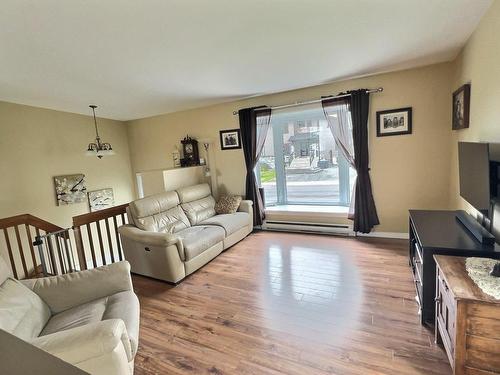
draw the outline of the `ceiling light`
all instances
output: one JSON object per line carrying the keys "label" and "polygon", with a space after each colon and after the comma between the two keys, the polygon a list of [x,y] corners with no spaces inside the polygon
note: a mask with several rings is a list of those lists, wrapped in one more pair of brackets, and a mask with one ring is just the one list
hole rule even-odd
{"label": "ceiling light", "polygon": [[90,108],[92,108],[95,128],[96,134],[96,138],[94,143],[90,143],[86,152],[86,156],[97,156],[100,160],[104,156],[109,156],[115,154],[110,143],[102,142],[99,136],[98,129],[95,112],[96,105],[89,105]]}

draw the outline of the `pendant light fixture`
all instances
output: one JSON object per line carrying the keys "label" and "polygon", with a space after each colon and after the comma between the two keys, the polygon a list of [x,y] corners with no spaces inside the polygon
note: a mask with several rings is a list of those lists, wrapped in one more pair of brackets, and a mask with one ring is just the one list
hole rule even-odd
{"label": "pendant light fixture", "polygon": [[96,134],[96,138],[94,143],[90,143],[87,150],[86,155],[89,156],[97,156],[100,160],[104,156],[114,155],[114,152],[110,143],[102,142],[99,136],[97,123],[96,119],[95,110],[98,107],[95,105],[89,105],[93,112],[93,116]]}

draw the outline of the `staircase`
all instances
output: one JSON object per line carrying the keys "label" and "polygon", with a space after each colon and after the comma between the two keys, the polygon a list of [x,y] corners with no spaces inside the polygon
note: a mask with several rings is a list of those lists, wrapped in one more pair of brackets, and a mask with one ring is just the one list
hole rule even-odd
{"label": "staircase", "polygon": [[24,214],[6,218],[0,219],[0,254],[9,264],[14,278],[19,279],[33,278],[51,275],[58,275],[101,266],[119,261],[124,259],[118,232],[119,226],[127,223],[126,212],[128,203],[102,210],[73,217],[73,224],[71,228],[65,229],[29,214]]}
{"label": "staircase", "polygon": [[322,170],[318,166],[319,157],[315,157],[311,159],[309,156],[304,156],[302,157],[298,157],[294,158],[287,169],[287,174],[302,174],[306,173],[307,174],[320,172]]}

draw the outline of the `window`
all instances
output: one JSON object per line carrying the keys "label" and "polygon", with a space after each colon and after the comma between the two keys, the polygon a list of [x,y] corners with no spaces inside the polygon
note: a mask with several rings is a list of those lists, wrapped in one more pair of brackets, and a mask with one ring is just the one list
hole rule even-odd
{"label": "window", "polygon": [[348,206],[355,177],[355,172],[344,157],[342,153],[338,150],[322,109],[320,102],[319,104],[296,107],[273,111],[269,128],[263,151],[256,170],[257,178],[265,193],[266,206],[294,204],[317,205],[331,205]]}

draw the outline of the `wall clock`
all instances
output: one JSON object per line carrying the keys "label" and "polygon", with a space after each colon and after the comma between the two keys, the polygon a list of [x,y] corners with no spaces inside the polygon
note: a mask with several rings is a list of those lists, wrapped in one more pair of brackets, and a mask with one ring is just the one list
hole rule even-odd
{"label": "wall clock", "polygon": [[187,136],[181,141],[183,148],[183,153],[184,157],[181,160],[181,166],[185,167],[186,166],[194,166],[200,164],[199,155],[198,144],[197,140]]}

